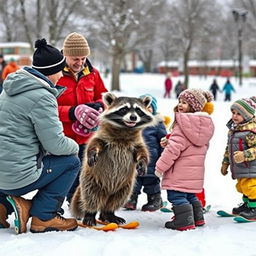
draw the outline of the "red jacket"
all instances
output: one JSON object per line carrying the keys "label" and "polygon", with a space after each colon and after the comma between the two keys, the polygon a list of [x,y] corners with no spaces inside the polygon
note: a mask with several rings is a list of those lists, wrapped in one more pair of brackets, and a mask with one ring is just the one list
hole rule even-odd
{"label": "red jacket", "polygon": [[165,86],[166,90],[171,90],[172,88],[172,80],[170,78],[166,78],[165,82]]}
{"label": "red jacket", "polygon": [[21,68],[17,65],[17,63],[12,61],[7,65],[6,65],[2,72],[2,80],[5,80],[7,76],[11,73],[15,72],[19,69]]}
{"label": "red jacket", "polygon": [[65,135],[75,140],[79,144],[85,144],[88,140],[91,137],[92,133],[86,137],[81,136],[73,132],[72,125],[75,121],[74,120],[70,120],[69,115],[70,108],[76,106],[80,104],[96,102],[102,102],[102,93],[107,91],[101,78],[99,73],[96,69],[92,67],[90,63],[87,60],[87,65],[78,75],[79,78],[76,82],[76,79],[66,66],[63,72],[64,76],[58,81],[58,85],[66,87],[66,89],[63,94],[60,95],[57,100],[58,104],[59,117],[63,124],[64,130]]}

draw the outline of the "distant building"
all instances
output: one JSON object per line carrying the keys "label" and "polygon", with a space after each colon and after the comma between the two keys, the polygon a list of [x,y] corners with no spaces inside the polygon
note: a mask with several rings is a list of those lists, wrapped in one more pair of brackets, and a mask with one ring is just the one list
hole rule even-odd
{"label": "distant building", "polygon": [[[226,77],[233,76],[236,74],[236,70],[238,69],[238,62],[233,60],[220,60],[200,61],[192,60],[188,62],[189,74],[194,75],[205,75],[222,76]],[[175,74],[182,74],[179,70],[179,65],[180,65],[178,61],[171,61],[169,62],[163,61],[159,63],[157,68],[159,73],[164,73],[171,72]],[[256,76],[256,60],[250,60],[249,63],[249,72],[251,76]]]}
{"label": "distant building", "polygon": [[7,62],[11,59],[15,59],[16,60],[18,65],[22,66],[29,65],[27,66],[31,65],[32,59],[32,55],[31,51],[30,44],[25,42],[3,42],[5,43],[0,43],[0,54],[3,54],[4,56],[5,61]]}

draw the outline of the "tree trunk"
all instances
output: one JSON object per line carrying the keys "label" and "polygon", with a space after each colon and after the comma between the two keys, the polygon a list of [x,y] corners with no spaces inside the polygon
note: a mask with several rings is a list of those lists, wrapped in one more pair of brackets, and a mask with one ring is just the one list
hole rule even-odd
{"label": "tree trunk", "polygon": [[42,33],[41,35],[43,23],[43,18],[41,14],[41,0],[37,0],[36,3],[36,14],[37,12],[36,19],[36,38],[39,39],[42,37]]}
{"label": "tree trunk", "polygon": [[121,65],[122,55],[113,55],[112,58],[112,72],[111,89],[113,91],[120,91],[120,80],[119,80]]}
{"label": "tree trunk", "polygon": [[184,57],[184,63],[183,61],[184,68],[184,82],[185,88],[188,88],[189,78],[189,70],[188,66],[189,56],[189,50],[187,50],[186,52],[185,50]]}
{"label": "tree trunk", "polygon": [[143,63],[144,67],[144,71],[149,73],[149,72],[153,71],[151,69],[151,61],[146,61],[144,62]]}
{"label": "tree trunk", "polygon": [[31,32],[29,28],[28,21],[26,17],[25,0],[20,0],[21,12],[22,16],[22,20],[25,31],[26,36],[31,48],[31,51],[34,51],[34,46],[33,41],[31,37]]}
{"label": "tree trunk", "polygon": [[143,62],[144,70],[145,72],[149,72],[153,71],[151,69],[152,60],[153,52],[152,50],[145,50],[143,55],[141,52],[139,55],[140,60]]}

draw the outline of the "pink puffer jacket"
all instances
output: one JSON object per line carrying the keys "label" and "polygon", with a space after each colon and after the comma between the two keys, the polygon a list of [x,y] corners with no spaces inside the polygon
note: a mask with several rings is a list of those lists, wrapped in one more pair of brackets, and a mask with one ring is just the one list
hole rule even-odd
{"label": "pink puffer jacket", "polygon": [[161,156],[156,163],[156,169],[158,172],[163,174],[162,183],[162,188],[168,190],[173,190],[191,193],[198,193],[202,191],[204,179],[204,163],[210,140],[214,132],[214,125],[210,116],[204,112],[198,112],[194,113],[176,113],[175,117],[176,123],[166,146]]}

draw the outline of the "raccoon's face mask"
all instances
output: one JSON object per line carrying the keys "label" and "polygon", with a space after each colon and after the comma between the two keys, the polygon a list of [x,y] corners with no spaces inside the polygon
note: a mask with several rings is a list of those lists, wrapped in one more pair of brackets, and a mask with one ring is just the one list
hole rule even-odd
{"label": "raccoon's face mask", "polygon": [[151,100],[152,100],[150,96],[146,96],[142,99],[130,97],[117,97],[111,93],[106,93],[103,97],[104,102],[108,107],[104,112],[101,117],[102,123],[108,122],[115,126],[126,128],[141,128],[147,126],[152,122],[154,118],[152,114],[146,108],[151,104]]}

